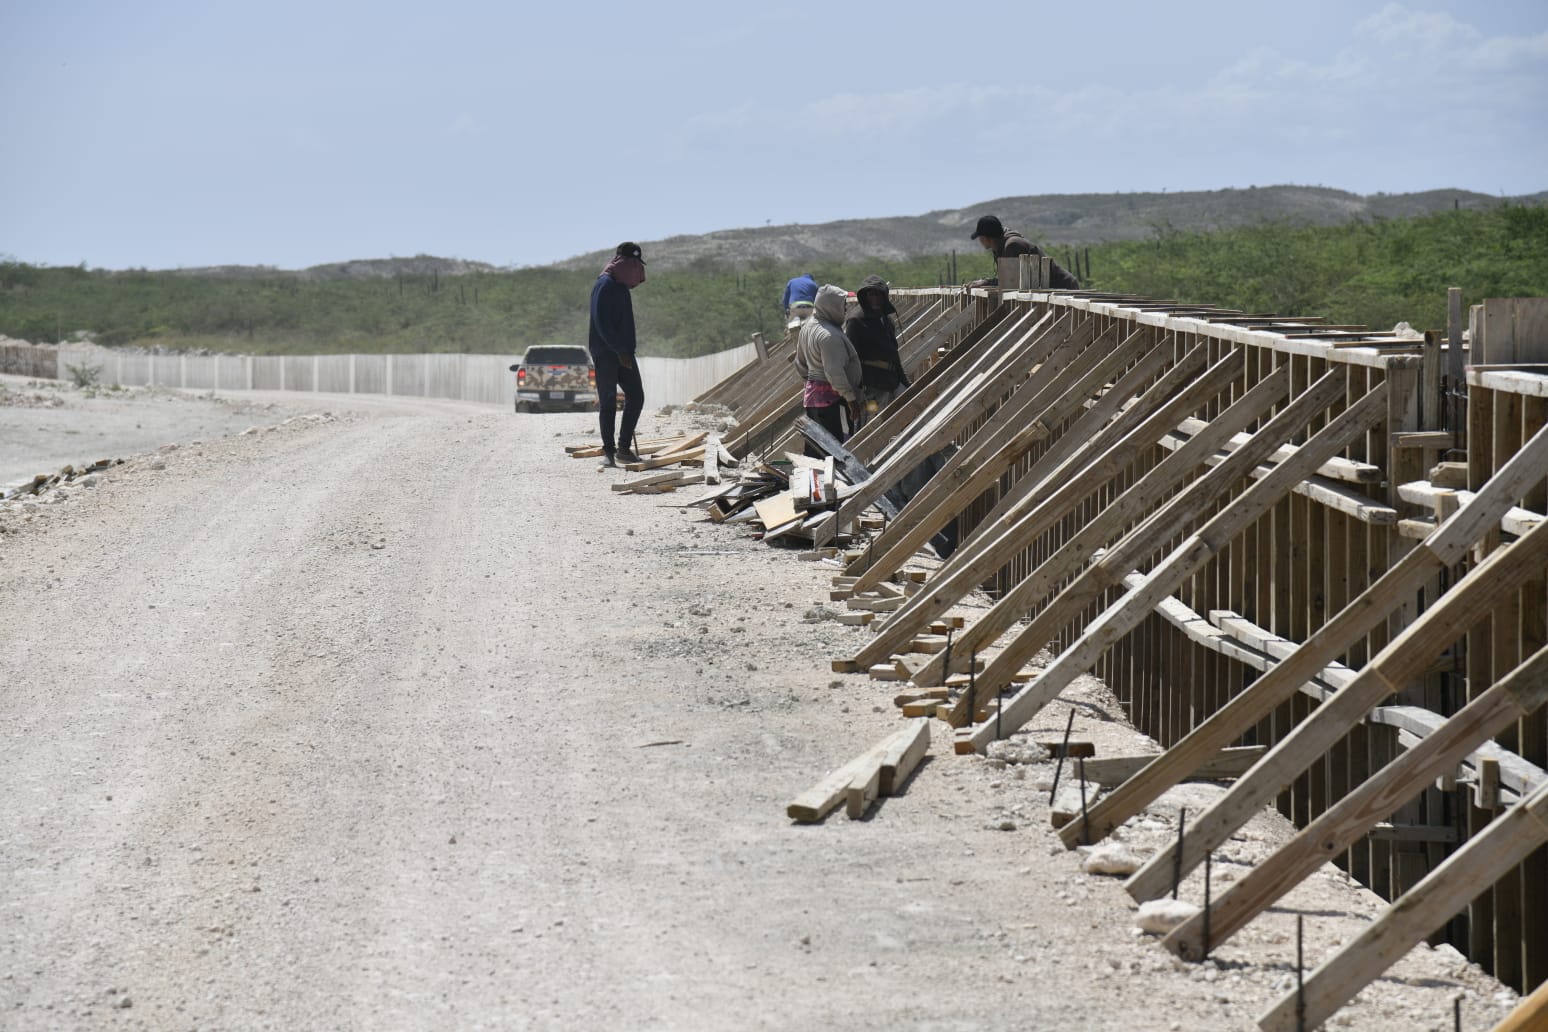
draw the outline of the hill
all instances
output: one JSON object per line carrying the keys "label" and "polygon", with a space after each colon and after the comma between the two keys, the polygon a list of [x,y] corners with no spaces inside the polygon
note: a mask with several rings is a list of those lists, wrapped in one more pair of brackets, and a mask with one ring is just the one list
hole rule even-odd
{"label": "hill", "polygon": [[[1210,232],[1277,221],[1328,227],[1358,220],[1402,218],[1453,210],[1484,210],[1505,204],[1534,205],[1548,201],[1548,192],[1508,199],[1457,189],[1365,196],[1322,187],[1271,186],[1194,192],[1043,195],[998,198],[955,209],[944,209],[920,215],[724,230],[697,236],[676,236],[644,243],[652,268],[675,268],[703,263],[745,267],[764,257],[788,265],[851,261],[865,257],[894,261],[952,251],[977,251],[968,236],[979,215],[992,212],[1033,240],[1052,247],[1149,239],[1161,227],[1190,232]],[[555,263],[561,269],[594,269],[607,259],[609,251],[597,251]]]}
{"label": "hill", "polygon": [[[1484,210],[1505,204],[1538,205],[1548,201],[1548,191],[1521,197],[1503,198],[1457,189],[1364,196],[1330,188],[1285,185],[1185,192],[1041,195],[1004,197],[918,215],[730,229],[643,242],[653,271],[691,267],[750,268],[762,258],[789,267],[874,259],[896,262],[957,251],[973,255],[978,248],[966,237],[980,214],[993,213],[1032,239],[1051,248],[1150,239],[1160,229],[1207,232],[1279,221],[1329,227],[1359,220],[1404,218],[1453,210]],[[231,265],[170,270],[179,275],[206,279],[255,280],[281,276],[311,282],[464,275],[508,270],[482,262],[420,255],[327,263],[300,270]],[[610,246],[539,267],[595,272],[611,254]]]}

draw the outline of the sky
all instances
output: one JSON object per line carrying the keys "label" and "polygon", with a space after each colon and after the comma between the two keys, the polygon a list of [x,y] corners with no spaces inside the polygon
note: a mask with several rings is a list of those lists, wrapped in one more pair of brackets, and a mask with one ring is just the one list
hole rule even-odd
{"label": "sky", "polygon": [[1305,0],[1283,5],[1229,0],[1002,4],[645,2],[441,2],[0,0],[0,255],[35,264],[154,269],[239,264],[300,268],[330,261],[430,254],[508,266],[541,265],[618,243],[733,228],[926,213],[1024,194],[1212,189],[1280,184],[1324,185],[1367,195],[1453,187],[1509,196],[1548,190],[1548,1]]}

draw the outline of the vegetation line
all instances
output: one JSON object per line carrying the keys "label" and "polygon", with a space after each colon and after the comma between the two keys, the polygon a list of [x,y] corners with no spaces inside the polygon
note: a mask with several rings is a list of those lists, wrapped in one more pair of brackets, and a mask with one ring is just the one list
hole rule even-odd
{"label": "vegetation line", "polygon": [[[0,334],[50,343],[86,330],[100,343],[257,354],[460,352],[518,354],[533,344],[585,342],[589,291],[596,272],[550,268],[316,281],[289,275],[236,279],[141,271],[116,272],[0,261]],[[1548,207],[1504,206],[1324,227],[1280,221],[1204,234],[1159,225],[1149,240],[1109,243],[1079,249],[1093,289],[1285,315],[1323,315],[1336,322],[1387,328],[1402,320],[1421,330],[1445,325],[1445,288],[1459,285],[1469,303],[1496,296],[1548,296]],[[706,261],[654,273],[634,297],[645,354],[692,357],[740,345],[754,332],[780,333],[779,295],[787,278],[803,271],[851,289],[867,274],[878,273],[900,287],[941,285],[951,279],[952,256],[936,255],[901,261],[818,262],[803,269],[762,259],[740,269]],[[956,256],[956,275],[967,280],[991,273],[988,255],[964,252]],[[1074,269],[1074,252],[1054,246],[1054,257]]]}

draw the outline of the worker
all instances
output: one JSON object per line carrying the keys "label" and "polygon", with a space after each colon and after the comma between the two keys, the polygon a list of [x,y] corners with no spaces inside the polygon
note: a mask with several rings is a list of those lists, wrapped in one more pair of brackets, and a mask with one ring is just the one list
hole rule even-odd
{"label": "worker", "polygon": [[[1005,230],[999,218],[991,214],[979,218],[971,237],[985,249],[991,251],[996,261],[1002,258],[1030,255],[1040,258],[1046,256],[1042,250],[1018,232]],[[1077,278],[1056,262],[1051,262],[1049,286],[1055,289],[1068,290],[1081,289]],[[999,286],[997,276],[972,281],[965,285],[971,287]]]}
{"label": "worker", "polygon": [[[797,373],[803,377],[803,405],[805,413],[842,443],[855,428],[861,411],[862,368],[858,353],[842,331],[848,295],[844,289],[825,283],[816,293],[813,316],[801,325],[796,341],[794,363]],[[827,454],[808,442],[805,451],[811,457],[822,458]]]}
{"label": "worker", "polygon": [[[606,466],[641,461],[633,449],[635,429],[644,404],[643,386],[636,359],[636,332],[630,292],[646,281],[645,266],[640,246],[632,241],[619,244],[615,253],[595,282],[590,299],[589,350],[595,368],[600,430]],[[625,401],[615,445],[616,394],[621,387]]]}
{"label": "worker", "polygon": [[805,272],[787,282],[782,295],[781,304],[787,323],[796,320],[804,320],[812,314],[813,306],[819,287],[812,273]]}
{"label": "worker", "polygon": [[855,348],[862,365],[862,422],[887,405],[896,395],[910,385],[900,358],[896,328],[893,318],[897,311],[890,301],[888,284],[882,277],[873,274],[866,277],[856,293],[857,306],[846,319],[843,328],[845,336]]}

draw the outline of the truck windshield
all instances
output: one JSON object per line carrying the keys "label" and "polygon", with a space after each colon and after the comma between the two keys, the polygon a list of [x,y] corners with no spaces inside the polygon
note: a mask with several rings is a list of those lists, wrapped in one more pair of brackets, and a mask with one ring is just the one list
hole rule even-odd
{"label": "truck windshield", "polygon": [[540,347],[529,349],[523,359],[526,365],[589,365],[589,357],[585,349],[574,347]]}

